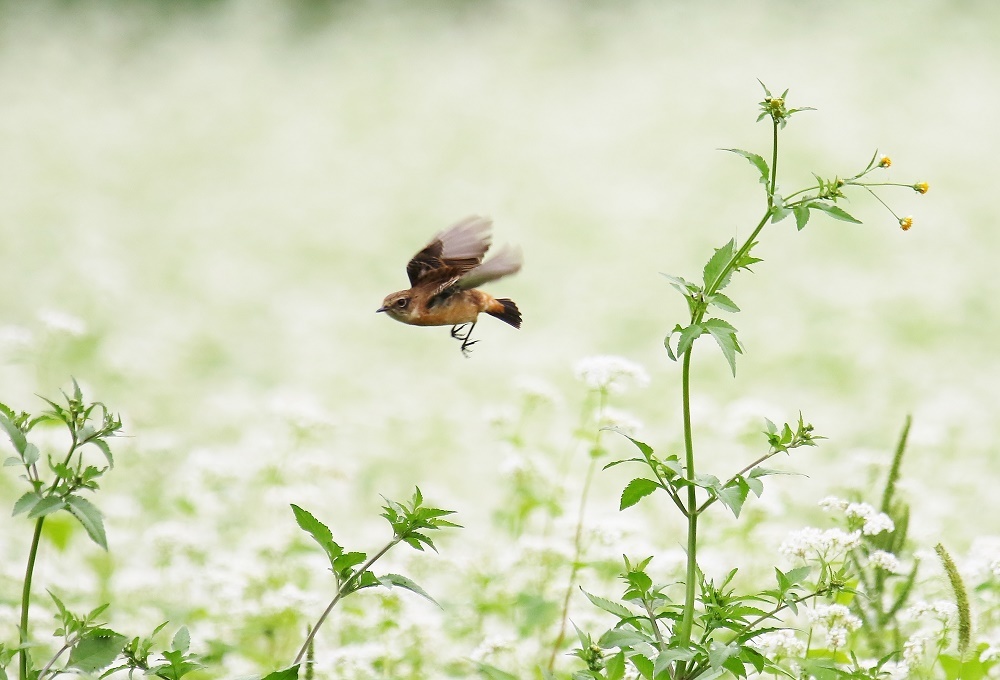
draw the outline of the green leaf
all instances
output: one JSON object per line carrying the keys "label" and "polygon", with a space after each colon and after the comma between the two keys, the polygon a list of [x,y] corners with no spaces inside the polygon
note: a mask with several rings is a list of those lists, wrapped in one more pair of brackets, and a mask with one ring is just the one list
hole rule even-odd
{"label": "green leaf", "polygon": [[679,331],[680,336],[677,347],[677,355],[684,355],[691,347],[693,343],[705,330],[701,324],[693,324]]}
{"label": "green leaf", "polygon": [[806,226],[810,216],[810,211],[808,205],[804,204],[800,204],[793,207],[792,209],[795,216],[797,230],[800,231]]}
{"label": "green leaf", "polygon": [[630,481],[621,494],[620,505],[620,511],[632,506],[639,502],[642,498],[651,494],[659,488],[659,484],[651,480],[643,478],[637,478]]}
{"label": "green leaf", "polygon": [[0,425],[7,433],[14,447],[18,454],[23,456],[27,442],[25,436],[13,421],[6,413],[0,412]]}
{"label": "green leaf", "polygon": [[171,650],[186,653],[190,647],[190,634],[186,626],[182,626],[176,632],[171,642]]}
{"label": "green leaf", "polygon": [[624,652],[620,652],[609,659],[608,660],[605,667],[605,671],[607,680],[621,680],[624,678],[625,668],[625,657]]}
{"label": "green leaf", "polygon": [[262,680],[297,680],[298,676],[299,664],[297,664],[288,668],[272,672],[262,678]]}
{"label": "green leaf", "polygon": [[858,220],[839,207],[838,206],[826,204],[818,201],[816,201],[809,204],[811,208],[820,210],[827,213],[832,217],[839,220],[857,224],[863,223],[859,220]]}
{"label": "green leaf", "polygon": [[747,159],[753,165],[757,168],[761,175],[761,182],[766,184],[769,180],[769,170],[768,165],[764,158],[758,154],[735,148],[721,149],[721,150],[734,153]]}
{"label": "green leaf", "polygon": [[716,493],[720,501],[731,510],[736,518],[739,518],[742,507],[746,500],[749,489],[745,484],[736,483],[725,488],[717,490]]}
{"label": "green leaf", "polygon": [[581,588],[581,590],[593,605],[622,619],[630,619],[636,616],[625,606],[621,604],[592,594],[586,591]]}
{"label": "green leaf", "polygon": [[714,337],[728,362],[735,378],[736,371],[735,356],[738,353],[742,355],[743,351],[736,336],[736,329],[730,324],[720,319],[714,318],[702,322],[701,326]]}
{"label": "green leaf", "polygon": [[108,549],[102,514],[98,508],[90,502],[82,497],[71,495],[66,498],[67,509],[80,523],[85,529],[92,540],[107,551]]}
{"label": "green leaf", "polygon": [[728,297],[721,293],[714,293],[709,299],[709,304],[713,305],[727,312],[736,313],[740,311],[740,308]]}
{"label": "green leaf", "polygon": [[24,494],[15,502],[12,515],[13,516],[32,510],[41,499],[41,498],[35,491],[29,491]]}
{"label": "green leaf", "polygon": [[429,595],[426,591],[413,581],[407,577],[397,574],[386,574],[377,578],[378,582],[386,588],[399,587],[421,596],[441,608],[440,604]]}
{"label": "green leaf", "polygon": [[728,267],[733,258],[736,251],[736,239],[732,239],[723,246],[715,250],[714,254],[706,264],[703,271],[704,286],[706,291],[713,292],[720,290],[728,284],[731,278],[731,271]]}
{"label": "green leaf", "polygon": [[603,649],[617,648],[624,649],[629,649],[636,645],[651,644],[655,642],[650,636],[636,630],[621,628],[613,628],[605,632],[599,639],[598,644]]}
{"label": "green leaf", "polygon": [[28,515],[28,519],[33,519],[46,516],[50,514],[66,507],[65,501],[57,496],[48,496],[39,500],[32,508]]}
{"label": "green leaf", "polygon": [[332,562],[343,553],[343,548],[333,540],[332,533],[328,527],[317,519],[310,513],[297,505],[291,504],[297,524],[317,542]]}
{"label": "green leaf", "polygon": [[113,662],[124,647],[127,641],[126,637],[112,630],[103,628],[98,628],[87,632],[84,636],[71,650],[68,665],[86,672],[96,672],[108,666]]}
{"label": "green leaf", "polygon": [[716,641],[712,641],[709,646],[709,663],[712,668],[720,668],[729,659],[739,653],[740,649],[738,645],[730,644],[722,644]]}

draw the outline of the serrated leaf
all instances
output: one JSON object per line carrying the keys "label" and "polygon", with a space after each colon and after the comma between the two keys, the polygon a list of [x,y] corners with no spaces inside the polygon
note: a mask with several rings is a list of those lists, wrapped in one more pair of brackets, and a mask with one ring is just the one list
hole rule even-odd
{"label": "serrated leaf", "polygon": [[621,680],[624,678],[625,668],[625,657],[624,652],[620,652],[606,661],[605,672],[607,680]]}
{"label": "serrated leaf", "polygon": [[262,680],[297,680],[298,676],[299,664],[297,664],[288,668],[272,672],[262,678]]}
{"label": "serrated leaf", "polygon": [[712,668],[720,668],[726,661],[739,653],[739,646],[732,644],[723,644],[712,640],[709,647],[709,663]]}
{"label": "serrated leaf", "polygon": [[742,507],[744,505],[749,489],[744,485],[738,483],[716,491],[717,496],[722,503],[731,510],[736,518],[739,518]]}
{"label": "serrated leaf", "polygon": [[632,506],[639,502],[642,498],[651,494],[659,488],[658,484],[651,480],[643,478],[636,478],[627,484],[621,495],[620,502],[620,511]]}
{"label": "serrated leaf", "polygon": [[7,433],[15,449],[19,455],[23,455],[27,442],[26,438],[19,428],[14,423],[12,418],[8,417],[7,413],[0,412],[0,425]]}
{"label": "serrated leaf", "polygon": [[626,649],[641,644],[653,644],[654,640],[650,636],[636,630],[621,628],[613,628],[605,632],[598,641],[598,645],[603,649],[618,648]]}
{"label": "serrated leaf", "polygon": [[421,596],[441,608],[440,604],[416,583],[407,577],[397,574],[386,574],[377,578],[380,584],[388,588],[395,587],[399,587]]}
{"label": "serrated leaf", "polygon": [[29,491],[24,494],[15,502],[12,515],[12,517],[25,512],[29,512],[42,499],[39,495],[33,491]]}
{"label": "serrated leaf", "polygon": [[805,227],[808,222],[810,215],[810,211],[807,204],[801,204],[793,207],[793,212],[795,216],[797,230],[800,231]]}
{"label": "serrated leaf", "polygon": [[33,519],[46,516],[54,512],[56,512],[66,507],[65,501],[57,496],[47,496],[34,505],[28,515],[28,519]]}
{"label": "serrated leaf", "polygon": [[677,348],[677,354],[682,355],[689,351],[693,343],[705,330],[701,324],[693,324],[680,330]]}
{"label": "serrated leaf", "polygon": [[839,220],[857,224],[863,223],[859,220],[858,220],[839,207],[839,206],[827,204],[817,201],[810,204],[811,208],[820,210],[827,213],[832,217]]}
{"label": "serrated leaf", "polygon": [[715,250],[713,255],[706,264],[703,270],[703,277],[705,290],[711,292],[720,290],[728,285],[731,278],[731,271],[728,267],[733,258],[736,251],[735,239],[732,239],[723,246]]}
{"label": "serrated leaf", "polygon": [[72,648],[68,662],[69,666],[87,672],[95,672],[107,667],[115,660],[124,647],[127,641],[126,637],[110,629],[98,628],[90,631]]}
{"label": "serrated leaf", "polygon": [[720,319],[713,318],[702,322],[701,326],[714,337],[723,353],[731,368],[734,378],[736,373],[736,367],[735,358],[736,354],[742,354],[742,347],[740,346],[736,336],[736,329],[730,324]]}
{"label": "serrated leaf", "polygon": [[625,606],[621,604],[592,594],[581,588],[581,590],[594,606],[598,608],[622,619],[627,619],[634,618],[635,614]]}
{"label": "serrated leaf", "polygon": [[291,505],[297,524],[317,542],[332,562],[343,553],[343,548],[333,540],[332,533],[328,527],[317,519],[310,512],[292,503]]}
{"label": "serrated leaf", "polygon": [[737,154],[747,159],[753,165],[757,168],[761,175],[761,182],[766,184],[769,180],[769,170],[768,165],[764,158],[758,154],[735,148],[721,149],[721,150]]}
{"label": "serrated leaf", "polygon": [[177,631],[171,641],[171,650],[178,651],[185,653],[190,649],[190,634],[186,626],[182,626]]}
{"label": "serrated leaf", "polygon": [[709,303],[725,311],[732,313],[736,313],[740,311],[740,308],[728,297],[721,293],[714,293],[709,300]]}
{"label": "serrated leaf", "polygon": [[87,500],[81,497],[71,495],[66,498],[66,508],[80,523],[84,527],[91,539],[101,547],[108,550],[102,514],[98,508]]}
{"label": "serrated leaf", "polygon": [[108,463],[109,467],[114,468],[114,460],[113,455],[107,443],[102,439],[94,439],[87,443],[94,445],[100,449],[104,455]]}

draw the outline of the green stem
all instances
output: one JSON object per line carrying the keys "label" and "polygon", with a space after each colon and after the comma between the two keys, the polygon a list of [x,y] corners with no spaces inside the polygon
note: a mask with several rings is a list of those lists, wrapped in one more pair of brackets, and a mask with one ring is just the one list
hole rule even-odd
{"label": "green stem", "polygon": [[[599,450],[602,430],[598,427],[579,503],[574,540],[574,552],[570,574],[563,600],[561,612],[559,632],[553,645],[547,668],[550,672],[553,670],[556,657],[565,637],[569,606],[575,580],[580,568],[583,549],[582,539],[586,505],[596,466],[597,459],[594,453]],[[599,394],[599,400],[597,416],[597,423],[599,427],[607,404],[608,394],[606,389],[602,388]]]}
{"label": "green stem", "polygon": [[394,536],[381,550],[361,565],[341,586],[333,599],[312,628],[306,639],[292,663],[294,665],[300,663],[319,629],[338,602],[346,596],[355,582],[365,573],[369,570],[374,563],[383,556],[393,547],[402,540],[402,536]]}
{"label": "green stem", "polygon": [[29,608],[32,578],[40,540],[41,533],[45,517],[39,517],[36,522],[28,557],[23,587],[19,639],[21,647],[19,655],[20,679],[26,680],[28,676],[27,650],[29,613]]}

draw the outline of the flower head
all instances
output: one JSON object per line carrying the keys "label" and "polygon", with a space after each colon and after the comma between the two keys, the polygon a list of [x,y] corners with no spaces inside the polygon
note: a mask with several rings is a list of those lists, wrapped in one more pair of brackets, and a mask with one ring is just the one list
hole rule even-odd
{"label": "flower head", "polygon": [[890,167],[892,165],[892,161],[890,157],[884,154],[879,160],[879,167],[886,168]]}
{"label": "flower head", "polygon": [[907,231],[911,228],[913,223],[913,218],[910,216],[899,219],[899,223],[900,227],[903,231]]}
{"label": "flower head", "polygon": [[631,382],[641,387],[649,383],[649,376],[643,367],[638,364],[618,356],[603,355],[585,358],[577,362],[574,368],[575,375],[590,388],[596,390],[605,390],[609,392],[620,392],[624,390],[626,383]]}
{"label": "flower head", "polygon": [[920,182],[913,185],[913,189],[918,193],[922,194],[926,194],[929,189],[929,184],[926,182]]}
{"label": "flower head", "polygon": [[901,565],[897,557],[893,554],[886,551],[876,550],[869,555],[869,565],[887,572],[895,574],[902,571]]}

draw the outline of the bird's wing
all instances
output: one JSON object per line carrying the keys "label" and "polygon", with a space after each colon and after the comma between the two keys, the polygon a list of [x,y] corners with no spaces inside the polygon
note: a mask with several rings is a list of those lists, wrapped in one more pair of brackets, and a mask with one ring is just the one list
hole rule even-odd
{"label": "bird's wing", "polygon": [[471,289],[486,283],[518,272],[522,265],[522,254],[520,248],[504,246],[491,258],[460,277],[455,284],[461,289]]}
{"label": "bird's wing", "polygon": [[479,265],[491,243],[491,219],[471,215],[436,235],[428,244],[411,259],[406,268],[407,273],[411,286],[434,281],[444,281],[451,282],[441,287],[446,288],[463,275]]}

